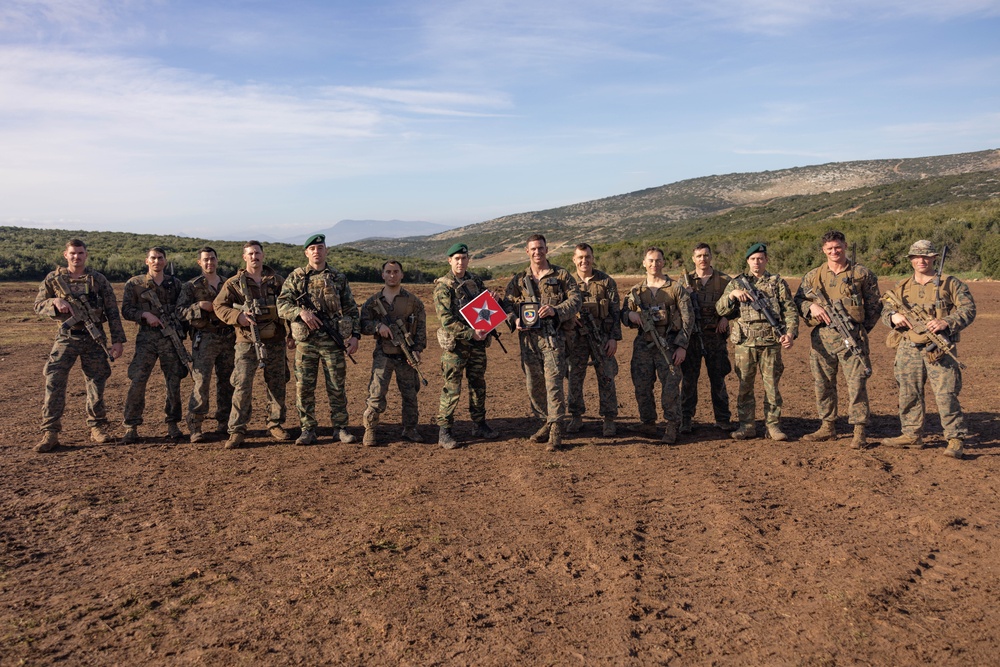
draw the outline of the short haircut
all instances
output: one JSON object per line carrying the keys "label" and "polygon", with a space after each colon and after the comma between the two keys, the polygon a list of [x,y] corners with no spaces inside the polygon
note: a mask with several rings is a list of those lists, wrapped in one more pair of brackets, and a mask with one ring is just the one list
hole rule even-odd
{"label": "short haircut", "polygon": [[216,250],[211,247],[206,245],[199,249],[198,254],[199,261],[203,253],[213,253],[218,259],[218,254]]}
{"label": "short haircut", "polygon": [[827,243],[835,241],[847,244],[846,243],[846,238],[844,234],[840,231],[836,230],[830,230],[824,234],[821,238],[821,245],[825,245]]}
{"label": "short haircut", "polygon": [[166,259],[167,253],[164,247],[160,246],[151,246],[147,252],[147,257],[151,253],[157,253],[161,255]]}
{"label": "short haircut", "polygon": [[87,246],[83,241],[77,238],[74,238],[67,241],[66,246],[67,251],[71,247],[82,247],[86,250]]}
{"label": "short haircut", "polygon": [[575,250],[579,251],[590,252],[593,256],[594,252],[592,246],[584,242],[585,243],[580,243],[575,246]]}
{"label": "short haircut", "polygon": [[547,242],[543,234],[533,234],[526,240],[529,245],[531,242],[540,241],[547,246]]}
{"label": "short haircut", "polygon": [[656,252],[660,253],[661,257],[665,259],[665,254],[662,248],[654,246],[648,246],[643,253],[643,258],[644,260],[646,255],[652,252]]}
{"label": "short haircut", "polygon": [[696,252],[700,250],[708,250],[709,254],[713,254],[712,251],[711,246],[706,243],[702,242],[697,244],[694,247],[692,253]]}
{"label": "short haircut", "polygon": [[263,253],[263,247],[260,241],[253,239],[246,241],[243,245],[243,249],[244,255],[247,248],[253,246],[257,246]]}
{"label": "short haircut", "polygon": [[401,262],[395,259],[389,259],[383,263],[381,271],[384,272],[386,268],[386,266],[390,264],[394,264],[398,266],[402,273],[403,269]]}

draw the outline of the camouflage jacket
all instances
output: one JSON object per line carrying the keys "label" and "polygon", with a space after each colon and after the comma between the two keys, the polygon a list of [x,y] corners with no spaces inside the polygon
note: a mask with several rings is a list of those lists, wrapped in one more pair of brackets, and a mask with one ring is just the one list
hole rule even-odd
{"label": "camouflage jacket", "polygon": [[840,301],[853,322],[863,327],[866,332],[870,332],[878,322],[882,309],[881,296],[876,276],[864,266],[849,262],[846,269],[835,274],[826,263],[810,271],[803,277],[802,282],[795,295],[794,300],[798,313],[811,326],[818,326],[826,330],[826,325],[810,317],[809,311],[813,301],[808,295],[812,292],[818,292],[831,304]]}
{"label": "camouflage jacket", "polygon": [[[956,277],[944,273],[941,278],[940,287],[936,286],[933,280],[921,286],[911,276],[899,281],[890,292],[896,295],[906,305],[911,307],[916,305],[923,306],[937,318],[945,320],[948,324],[948,330],[944,332],[953,343],[959,342],[961,331],[973,323],[976,316],[976,306],[968,286]],[[911,331],[906,334],[911,341],[917,344],[927,343],[926,337]],[[882,313],[882,323],[891,328],[895,328],[891,321],[892,311],[885,309]]]}
{"label": "camouflage jacket", "polygon": [[60,282],[68,283],[71,295],[87,301],[90,306],[101,314],[101,323],[107,322],[112,344],[127,342],[119,311],[117,299],[110,283],[104,275],[85,267],[83,276],[79,278],[72,278],[67,267],[61,267],[47,275],[41,284],[33,306],[36,314],[49,317],[62,322],[70,318],[70,314],[64,314],[57,311],[52,302],[56,298],[65,298],[64,290]]}
{"label": "camouflage jacket", "polygon": [[184,283],[176,306],[178,315],[182,319],[186,321],[195,329],[219,333],[228,331],[232,328],[220,320],[214,311],[203,311],[198,304],[203,301],[213,302],[224,286],[225,280],[220,278],[219,289],[211,287],[206,275],[201,275]]}
{"label": "camouflage jacket", "polygon": [[[512,318],[516,318],[520,303],[536,301],[542,306],[547,305],[554,307],[556,313],[553,319],[564,330],[570,331],[575,327],[576,316],[581,306],[582,298],[575,280],[569,272],[555,265],[550,265],[548,270],[536,281],[529,266],[524,271],[514,274],[506,287],[503,306]],[[532,299],[530,294],[533,290],[536,299]]]}
{"label": "camouflage jacket", "polygon": [[[717,313],[733,322],[730,331],[730,342],[750,347],[778,345],[779,341],[775,331],[768,323],[764,315],[753,309],[749,304],[730,298],[730,294],[737,286],[733,280],[728,285],[716,305]],[[787,332],[794,340],[798,334],[798,314],[788,283],[778,275],[765,272],[762,277],[756,278],[751,274],[742,274],[750,284],[756,287],[764,296],[778,320],[784,322]]]}
{"label": "camouflage jacket", "polygon": [[[151,274],[133,276],[125,283],[121,311],[123,320],[137,322],[140,326],[140,330],[151,328],[142,316],[145,311],[151,313],[162,320],[169,320],[175,317],[175,310],[182,288],[182,282],[172,275],[164,275],[160,285],[156,284]],[[164,312],[158,312],[151,297],[155,294]],[[177,333],[183,337],[185,332],[179,329]]]}
{"label": "camouflage jacket", "polygon": [[277,301],[279,315],[291,323],[293,337],[298,341],[303,341],[314,337],[329,338],[328,334],[321,329],[311,330],[301,319],[300,314],[303,308],[296,300],[304,294],[308,293],[314,306],[327,316],[338,329],[345,341],[352,337],[357,339],[361,338],[361,329],[359,311],[346,275],[328,264],[323,269],[316,271],[307,266],[294,269],[285,282]]}
{"label": "camouflage jacket", "polygon": [[400,288],[400,292],[390,304],[383,296],[383,290],[379,290],[362,305],[360,315],[362,335],[372,335],[377,344],[381,343],[383,353],[397,355],[403,351],[389,339],[382,338],[376,331],[380,323],[388,324],[375,312],[373,303],[377,300],[381,300],[391,322],[402,321],[404,330],[413,339],[412,350],[419,352],[425,349],[427,345],[425,308],[421,300],[404,288]]}
{"label": "camouflage jacket", "polygon": [[453,341],[465,341],[475,345],[488,346],[490,339],[479,341],[473,339],[474,329],[465,321],[460,312],[460,308],[470,300],[461,288],[462,284],[467,281],[471,281],[470,290],[474,297],[487,289],[481,278],[467,271],[462,279],[458,278],[451,272],[436,280],[433,293],[434,308],[440,324],[440,329],[445,337]]}
{"label": "camouflage jacket", "polygon": [[[699,307],[695,313],[702,332],[714,336],[721,318],[716,309],[716,304],[731,280],[730,276],[713,267],[711,276],[704,282],[698,277],[694,271],[685,273],[686,285],[690,287],[692,298],[692,307],[695,301],[694,296],[696,294]],[[678,281],[684,283],[683,279]]]}
{"label": "camouflage jacket", "polygon": [[286,337],[285,327],[278,315],[276,302],[284,281],[282,277],[268,266],[263,266],[260,285],[244,269],[240,269],[235,276],[228,279],[220,290],[213,303],[216,314],[220,320],[236,329],[237,341],[241,343],[253,343],[250,327],[242,327],[237,325],[239,314],[245,310],[248,295],[244,295],[241,283],[245,282],[249,293],[249,299],[260,301],[263,314],[256,319],[262,340],[275,341]]}
{"label": "camouflage jacket", "polygon": [[[622,308],[621,319],[622,323],[631,328],[639,328],[640,325],[632,323],[628,314],[634,312],[653,310],[655,326],[659,335],[675,346],[686,349],[690,341],[694,325],[694,311],[689,293],[677,282],[665,275],[665,284],[655,290],[648,287],[645,279],[633,287],[625,298]],[[648,332],[641,332],[637,335],[647,342],[653,342],[652,334]]]}
{"label": "camouflage jacket", "polygon": [[620,298],[616,281],[606,273],[598,270],[594,270],[590,280],[578,279],[577,284],[582,298],[581,311],[589,311],[596,322],[600,325],[601,331],[605,338],[618,341],[622,340],[622,334],[620,318],[621,307]]}

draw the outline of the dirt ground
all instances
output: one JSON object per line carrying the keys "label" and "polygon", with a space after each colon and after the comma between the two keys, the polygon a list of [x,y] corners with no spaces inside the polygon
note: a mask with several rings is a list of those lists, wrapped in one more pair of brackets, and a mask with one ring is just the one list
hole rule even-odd
{"label": "dirt ground", "polygon": [[[1000,653],[1000,527],[996,339],[1000,284],[972,284],[980,315],[960,344],[967,366],[962,402],[975,439],[965,462],[943,457],[937,414],[927,420],[933,446],[923,451],[849,450],[845,417],[836,442],[806,443],[798,438],[817,426],[805,335],[785,357],[784,415],[791,442],[733,441],[711,426],[707,382],[702,386],[697,431],[672,448],[627,433],[611,441],[600,437],[593,375],[587,378],[591,419],[566,452],[551,454],[526,439],[539,425],[529,415],[515,338],[504,335],[509,355],[489,349],[489,421],[504,434],[495,442],[473,441],[464,396],[455,433],[468,445],[455,451],[398,441],[399,411],[394,388],[379,435],[389,446],[370,449],[333,442],[327,418],[318,447],[272,443],[265,434],[259,377],[249,448],[226,452],[219,441],[196,445],[165,442],[162,377],[153,376],[141,445],[94,445],[87,440],[82,383],[70,393],[61,449],[48,455],[34,454],[43,390],[42,370],[55,329],[30,311],[37,284],[0,285],[0,426],[0,665],[82,664],[613,665],[782,665],[997,664]],[[870,383],[875,438],[899,434],[892,362],[881,325],[874,334],[874,375]],[[351,427],[359,436],[372,342],[368,339],[348,372]],[[423,363],[431,385],[420,392],[421,428],[430,443],[441,383],[435,344]],[[619,351],[621,422],[635,424],[638,414],[628,375],[632,331]],[[121,418],[131,342],[107,385],[111,419]],[[293,385],[289,386],[289,427],[297,427]],[[354,285],[360,299],[376,286]],[[429,298],[430,286],[416,286],[418,296]]]}

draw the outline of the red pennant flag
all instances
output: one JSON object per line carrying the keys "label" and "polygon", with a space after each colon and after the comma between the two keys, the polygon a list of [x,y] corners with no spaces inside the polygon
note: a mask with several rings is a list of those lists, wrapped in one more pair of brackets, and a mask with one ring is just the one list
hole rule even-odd
{"label": "red pennant flag", "polygon": [[489,332],[506,320],[507,315],[489,291],[483,291],[480,295],[461,308],[460,312],[470,326],[480,331]]}

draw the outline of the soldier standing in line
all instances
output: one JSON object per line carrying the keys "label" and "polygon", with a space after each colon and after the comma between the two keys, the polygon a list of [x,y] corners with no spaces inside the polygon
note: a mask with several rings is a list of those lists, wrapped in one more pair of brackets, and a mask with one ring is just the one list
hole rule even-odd
{"label": "soldier standing in line", "polygon": [[292,335],[296,342],[295,370],[297,407],[302,431],[296,445],[316,444],[315,390],[322,361],[333,429],[342,443],[354,443],[358,439],[347,430],[348,418],[346,391],[346,355],[352,355],[357,351],[360,338],[360,321],[358,309],[347,276],[327,263],[328,250],[324,234],[313,234],[303,244],[308,266],[296,268],[289,276],[278,299],[278,310],[281,317],[291,322]]}
{"label": "soldier standing in line", "polygon": [[[426,347],[426,318],[424,305],[421,300],[401,286],[403,271],[400,261],[390,260],[382,265],[383,288],[371,296],[361,308],[361,334],[374,336],[376,343],[373,352],[372,370],[366,409],[363,414],[364,432],[363,443],[366,447],[377,445],[376,428],[386,407],[386,395],[394,372],[402,403],[402,437],[413,442],[424,442],[417,428],[419,417],[417,395],[421,385],[418,369],[410,364],[402,347],[394,338],[393,326],[397,326],[397,333],[403,336],[403,344],[409,345],[412,356],[419,363],[421,353]],[[387,313],[384,317],[379,312]]]}
{"label": "soldier standing in line", "polygon": [[530,263],[525,270],[514,275],[506,287],[505,300],[518,310],[509,317],[514,318],[519,335],[522,369],[525,374],[527,391],[534,414],[546,420],[544,424],[532,437],[536,442],[548,442],[547,451],[556,451],[562,447],[563,421],[565,411],[564,384],[566,373],[566,336],[575,326],[576,316],[580,308],[581,296],[574,279],[566,270],[549,263],[547,259],[547,244],[543,235],[536,234],[529,237],[526,248]]}
{"label": "soldier standing in line", "polygon": [[712,267],[712,249],[707,243],[698,243],[693,250],[694,272],[686,273],[682,282],[692,298],[692,305],[697,304],[695,311],[697,323],[682,366],[683,381],[682,388],[682,417],[680,433],[691,433],[698,400],[698,384],[703,358],[710,384],[715,426],[724,431],[731,432],[736,428],[731,422],[731,412],[725,378],[732,370],[727,344],[729,329],[729,320],[718,315],[715,306],[731,279],[728,275]]}
{"label": "soldier standing in line", "polygon": [[479,277],[467,270],[470,259],[468,245],[456,242],[446,251],[451,271],[435,281],[433,296],[435,311],[440,324],[437,334],[439,344],[442,349],[441,361],[444,383],[439,402],[439,409],[436,421],[439,428],[438,444],[449,450],[459,446],[453,435],[454,412],[460,397],[463,371],[467,377],[469,386],[469,409],[476,437],[494,440],[499,434],[486,423],[486,389],[487,349],[490,344],[490,335],[470,326],[459,312],[461,307],[487,289]]}
{"label": "soldier standing in line", "polygon": [[125,283],[121,310],[122,318],[139,324],[134,356],[128,370],[128,376],[131,381],[124,408],[124,423],[127,427],[123,438],[126,444],[138,442],[138,426],[143,423],[147,382],[158,359],[165,380],[166,394],[164,413],[170,439],[177,440],[184,437],[178,423],[182,418],[181,380],[189,373],[179,351],[166,329],[173,328],[179,342],[185,332],[176,330],[172,322],[182,287],[181,280],[164,273],[167,261],[165,249],[157,246],[149,249],[145,262],[148,268],[147,274],[132,277]]}
{"label": "soldier standing in line", "polygon": [[234,367],[235,343],[235,331],[232,327],[222,322],[214,312],[214,301],[223,283],[221,276],[217,273],[218,260],[217,253],[213,248],[206,246],[199,250],[198,263],[202,270],[202,274],[184,284],[177,306],[178,315],[190,324],[193,331],[192,356],[192,372],[193,386],[188,408],[187,420],[190,432],[190,442],[195,443],[204,442],[203,423],[209,409],[211,382],[214,369],[216,380],[216,432],[220,435],[228,432],[228,421],[231,413],[233,389],[231,378]]}
{"label": "soldier standing in line", "polygon": [[[811,336],[810,366],[813,374],[818,413],[821,420],[819,430],[802,436],[805,441],[824,441],[836,438],[835,422],[838,408],[837,375],[838,367],[843,369],[849,395],[849,423],[855,428],[850,446],[853,450],[867,447],[866,427],[870,413],[867,391],[867,378],[871,375],[868,335],[878,321],[882,308],[877,278],[869,269],[848,260],[846,238],[841,231],[828,231],[821,239],[821,250],[827,258],[827,263],[806,273],[794,298],[798,312],[813,328]],[[848,326],[853,337],[845,343],[845,337],[835,329],[827,308],[836,309],[832,315]]]}
{"label": "soldier standing in line", "polygon": [[[972,324],[976,316],[976,306],[968,286],[956,277],[934,271],[934,262],[939,253],[929,240],[920,240],[912,245],[908,254],[914,273],[901,281],[888,293],[906,308],[919,310],[927,321],[923,323],[913,322],[905,314],[887,306],[882,314],[882,322],[894,330],[889,340],[896,345],[895,376],[899,389],[899,410],[902,435],[882,442],[885,446],[920,449],[924,447],[923,434],[925,411],[924,387],[929,380],[934,395],[947,444],[944,454],[957,459],[964,457],[963,441],[968,438],[968,428],[958,399],[962,383],[961,366],[954,355],[961,331]],[[932,341],[931,337],[939,337],[946,348]]]}
{"label": "soldier standing in line", "polygon": [[[729,318],[731,324],[730,339],[734,346],[735,370],[740,381],[737,410],[740,426],[730,437],[739,440],[756,438],[754,383],[759,368],[764,388],[764,411],[765,427],[770,438],[776,441],[786,441],[788,436],[780,429],[782,399],[779,384],[783,369],[781,349],[791,349],[798,332],[798,316],[788,284],[779,276],[765,271],[768,262],[767,249],[765,243],[755,243],[748,249],[745,256],[749,270],[733,279],[716,305],[718,315]],[[754,296],[761,297],[757,305],[770,312],[766,313],[754,308]],[[768,314],[774,317],[777,328],[767,321]],[[744,283],[752,289],[737,288]]]}
{"label": "soldier standing in line", "polygon": [[225,323],[236,328],[236,344],[234,370],[231,379],[234,388],[232,408],[228,425],[229,438],[225,445],[226,450],[238,448],[244,444],[252,407],[252,389],[254,377],[258,368],[262,369],[267,392],[268,411],[267,428],[272,438],[278,441],[287,441],[292,438],[283,425],[286,415],[286,384],[290,377],[285,350],[295,346],[279,316],[276,302],[284,281],[274,270],[264,264],[264,251],[259,241],[251,240],[244,244],[242,257],[246,266],[226,281],[213,303],[215,314]]}
{"label": "soldier standing in line", "polygon": [[[583,390],[587,369],[592,359],[601,368],[596,372],[599,394],[599,413],[603,418],[603,437],[616,436],[616,420],[619,408],[615,380],[618,373],[618,364],[615,358],[618,343],[622,338],[620,318],[620,299],[616,281],[607,274],[594,268],[593,248],[587,242],[576,245],[573,260],[577,270],[575,277],[582,297],[581,309],[575,328],[569,332],[567,339],[568,385],[568,403],[571,419],[566,428],[566,433],[578,433],[582,427],[582,419],[586,409]],[[598,347],[601,351],[595,356]]]}
{"label": "soldier standing in line", "polygon": [[[109,361],[121,357],[126,339],[113,289],[105,276],[87,267],[88,252],[83,240],[73,239],[67,242],[63,255],[67,262],[67,268],[60,267],[46,276],[41,285],[34,304],[34,312],[62,322],[43,372],[46,380],[42,417],[43,437],[33,450],[40,453],[48,452],[59,445],[58,435],[62,429],[61,418],[65,408],[65,395],[69,373],[78,357],[85,378],[87,420],[92,441],[99,444],[109,443],[113,438],[107,431],[108,422],[104,400],[105,383],[112,373]],[[108,350],[102,323],[107,321],[112,343]]]}
{"label": "soldier standing in line", "polygon": [[657,413],[653,390],[657,376],[661,384],[661,406],[667,424],[660,440],[668,445],[676,443],[681,417],[680,395],[681,365],[686,357],[694,321],[694,315],[690,297],[686,290],[663,273],[664,253],[658,246],[645,249],[643,264],[646,274],[644,281],[634,286],[624,300],[621,316],[622,323],[632,328],[639,328],[633,348],[631,372],[641,423],[638,431],[647,437],[657,437]]}

